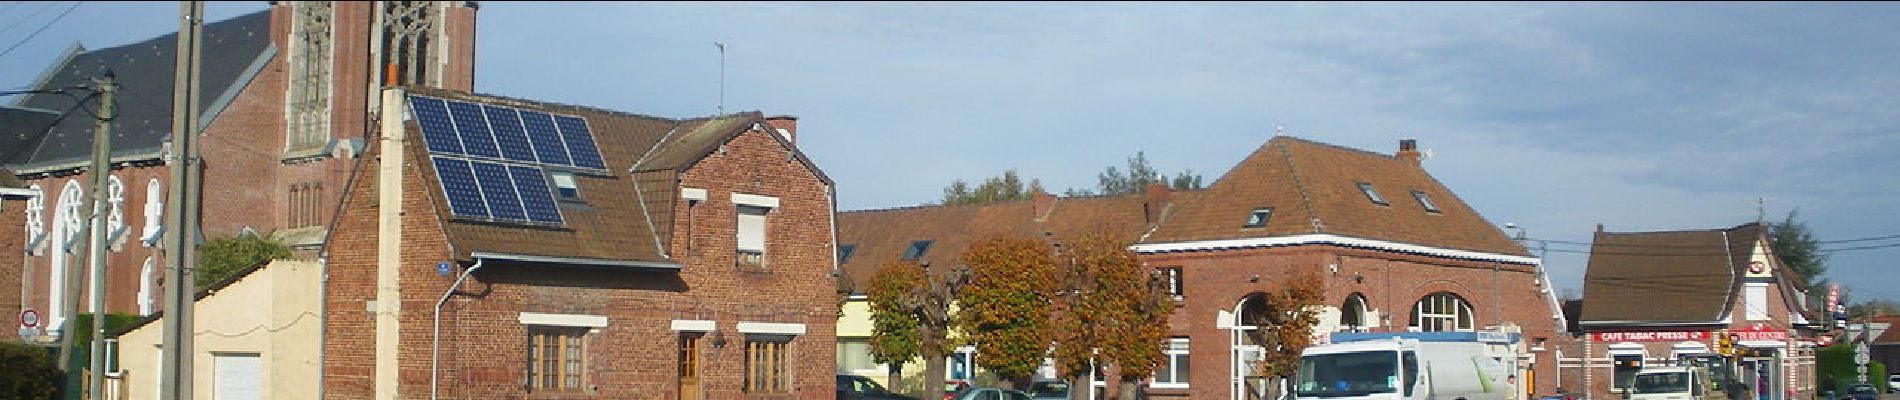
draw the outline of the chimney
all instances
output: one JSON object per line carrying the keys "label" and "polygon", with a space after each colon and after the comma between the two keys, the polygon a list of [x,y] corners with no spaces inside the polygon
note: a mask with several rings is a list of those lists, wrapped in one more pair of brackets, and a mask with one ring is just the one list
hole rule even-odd
{"label": "chimney", "polygon": [[1412,139],[1401,139],[1399,149],[1395,156],[1396,158],[1407,161],[1416,166],[1421,164],[1421,154],[1417,149],[1416,144],[1416,140]]}
{"label": "chimney", "polygon": [[1170,202],[1172,190],[1166,185],[1158,184],[1151,184],[1147,189],[1144,196],[1144,212],[1145,222],[1150,224],[1159,223],[1163,213]]}
{"label": "chimney", "polygon": [[1049,194],[1038,189],[1032,196],[1033,210],[1034,214],[1033,216],[1034,220],[1039,221],[1045,220],[1056,203],[1057,199],[1054,195]]}
{"label": "chimney", "polygon": [[765,117],[766,124],[772,128],[788,142],[795,144],[795,138],[797,127],[797,121],[798,117],[791,115],[778,115]]}

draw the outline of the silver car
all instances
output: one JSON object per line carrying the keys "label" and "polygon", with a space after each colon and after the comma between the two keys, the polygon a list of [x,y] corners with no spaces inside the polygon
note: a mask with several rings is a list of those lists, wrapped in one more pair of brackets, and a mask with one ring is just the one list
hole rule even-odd
{"label": "silver car", "polygon": [[955,394],[953,400],[1031,400],[1030,396],[1023,392],[1011,389],[995,388],[986,388],[975,387],[966,389]]}

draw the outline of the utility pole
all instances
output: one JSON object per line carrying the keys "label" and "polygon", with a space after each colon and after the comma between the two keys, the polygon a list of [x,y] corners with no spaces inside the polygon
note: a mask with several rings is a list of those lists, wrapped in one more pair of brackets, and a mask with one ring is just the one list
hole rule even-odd
{"label": "utility pole", "polygon": [[188,268],[194,265],[198,214],[200,161],[197,152],[197,133],[199,105],[199,64],[204,6],[203,1],[183,1],[181,5],[173,88],[173,119],[171,129],[170,185],[165,213],[167,230],[163,246],[167,263],[165,280],[166,296],[164,308],[160,392],[161,400],[192,399],[192,313],[194,286]]}
{"label": "utility pole", "polygon": [[108,226],[108,216],[113,210],[108,198],[110,169],[110,141],[115,109],[115,94],[117,87],[114,72],[107,70],[103,80],[99,82],[100,108],[94,135],[93,161],[91,169],[93,190],[88,205],[90,209],[92,235],[90,269],[90,310],[92,314],[92,337],[89,348],[88,398],[100,398],[103,394],[105,367],[105,323],[106,267]]}

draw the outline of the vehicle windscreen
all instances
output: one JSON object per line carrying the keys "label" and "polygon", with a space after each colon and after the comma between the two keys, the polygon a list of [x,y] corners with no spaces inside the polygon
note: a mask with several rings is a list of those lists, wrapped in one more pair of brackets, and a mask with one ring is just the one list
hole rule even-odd
{"label": "vehicle windscreen", "polygon": [[1068,384],[1060,382],[1034,382],[1029,386],[1028,393],[1033,396],[1066,396],[1068,392]]}
{"label": "vehicle windscreen", "polygon": [[1687,372],[1671,372],[1667,373],[1640,373],[1634,378],[1631,388],[1633,393],[1641,394],[1648,393],[1667,393],[1688,392],[1690,388],[1690,381]]}
{"label": "vehicle windscreen", "polygon": [[1359,396],[1377,393],[1394,393],[1399,386],[1398,355],[1390,351],[1371,351],[1365,352],[1309,355],[1302,357],[1296,384],[1296,396],[1317,398]]}

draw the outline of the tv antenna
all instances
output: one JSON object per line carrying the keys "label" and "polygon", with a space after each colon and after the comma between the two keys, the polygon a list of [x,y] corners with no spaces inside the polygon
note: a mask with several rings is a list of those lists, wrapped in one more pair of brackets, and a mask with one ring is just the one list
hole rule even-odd
{"label": "tv antenna", "polygon": [[725,81],[724,77],[725,67],[725,55],[726,45],[721,42],[714,43],[718,49],[720,57],[719,97],[717,110],[719,115],[723,115],[724,111]]}

